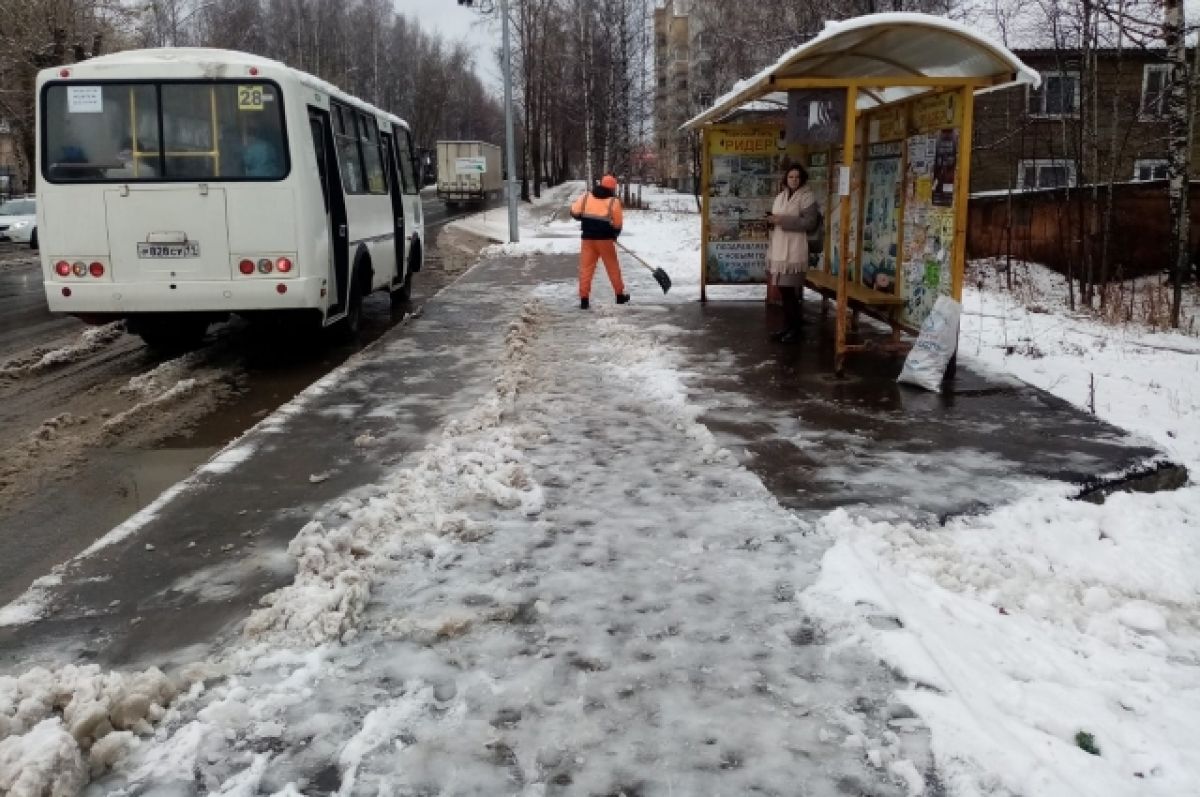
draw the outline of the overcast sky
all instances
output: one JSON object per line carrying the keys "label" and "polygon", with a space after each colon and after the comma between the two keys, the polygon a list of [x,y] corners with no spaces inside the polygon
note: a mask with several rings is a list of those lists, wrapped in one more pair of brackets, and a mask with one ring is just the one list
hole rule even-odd
{"label": "overcast sky", "polygon": [[477,10],[481,4],[488,5],[488,0],[475,0],[475,9],[458,5],[457,0],[394,0],[395,10],[411,19],[415,18],[419,26],[428,33],[439,35],[448,42],[466,41],[475,51],[476,71],[488,86],[494,89],[498,97],[502,89],[502,79],[492,53],[499,46],[501,37],[495,13],[486,18]]}

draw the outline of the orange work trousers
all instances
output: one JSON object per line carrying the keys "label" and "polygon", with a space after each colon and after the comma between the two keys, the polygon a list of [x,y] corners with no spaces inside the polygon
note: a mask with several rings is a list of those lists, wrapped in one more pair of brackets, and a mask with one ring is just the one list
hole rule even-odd
{"label": "orange work trousers", "polygon": [[579,298],[589,298],[598,258],[603,260],[606,272],[616,294],[624,294],[625,290],[614,240],[593,240],[583,239],[581,244],[579,283]]}

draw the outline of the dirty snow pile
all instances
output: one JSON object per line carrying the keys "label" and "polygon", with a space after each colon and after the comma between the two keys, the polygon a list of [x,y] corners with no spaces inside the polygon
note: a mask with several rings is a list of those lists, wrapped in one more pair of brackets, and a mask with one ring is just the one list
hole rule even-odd
{"label": "dirty snow pile", "polygon": [[0,364],[0,378],[15,378],[41,372],[56,367],[79,361],[94,353],[111,345],[125,334],[121,324],[117,322],[89,328],[81,332],[76,339],[61,347],[49,350],[37,350],[26,356]]}
{"label": "dirty snow pile", "polygon": [[0,676],[0,793],[13,797],[38,797],[76,794],[91,778],[102,773],[135,744],[137,735],[151,734],[153,724],[161,720],[177,689],[164,674],[153,668],[132,676],[101,672],[99,667],[90,665],[81,667],[68,666],[55,673],[39,667],[15,678]]}
{"label": "dirty snow pile", "polygon": [[247,635],[258,638],[271,631],[299,632],[314,642],[353,639],[369,600],[372,581],[391,558],[412,555],[407,549],[425,550],[433,539],[451,537],[471,542],[487,532],[462,508],[482,496],[499,506],[535,516],[541,509],[541,491],[528,474],[511,427],[502,422],[505,412],[510,410],[523,374],[530,330],[537,313],[537,305],[529,305],[507,331],[504,365],[493,392],[462,419],[452,420],[437,443],[424,451],[415,465],[397,474],[384,493],[346,501],[337,508],[337,516],[348,520],[343,526],[328,529],[316,520],[304,526],[287,550],[297,561],[299,571],[295,583],[264,598],[265,607],[252,614],[245,627]]}

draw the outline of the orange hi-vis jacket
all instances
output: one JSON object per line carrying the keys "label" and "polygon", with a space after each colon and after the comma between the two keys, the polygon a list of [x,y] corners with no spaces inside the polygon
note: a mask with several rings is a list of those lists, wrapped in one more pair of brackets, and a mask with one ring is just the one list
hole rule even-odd
{"label": "orange hi-vis jacket", "polygon": [[572,217],[581,221],[581,237],[585,240],[615,240],[620,234],[623,223],[623,211],[620,201],[615,196],[599,197],[590,191],[578,198],[571,208]]}

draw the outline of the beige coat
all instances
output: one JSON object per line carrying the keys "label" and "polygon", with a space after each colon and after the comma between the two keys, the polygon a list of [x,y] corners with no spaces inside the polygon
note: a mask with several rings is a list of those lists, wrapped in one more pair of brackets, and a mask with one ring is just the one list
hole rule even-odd
{"label": "beige coat", "polygon": [[808,247],[807,234],[801,225],[807,220],[816,201],[815,194],[808,186],[802,186],[789,197],[786,188],[778,194],[773,203],[772,214],[780,219],[771,230],[768,254],[769,271],[776,276],[788,274],[803,274],[808,268]]}

